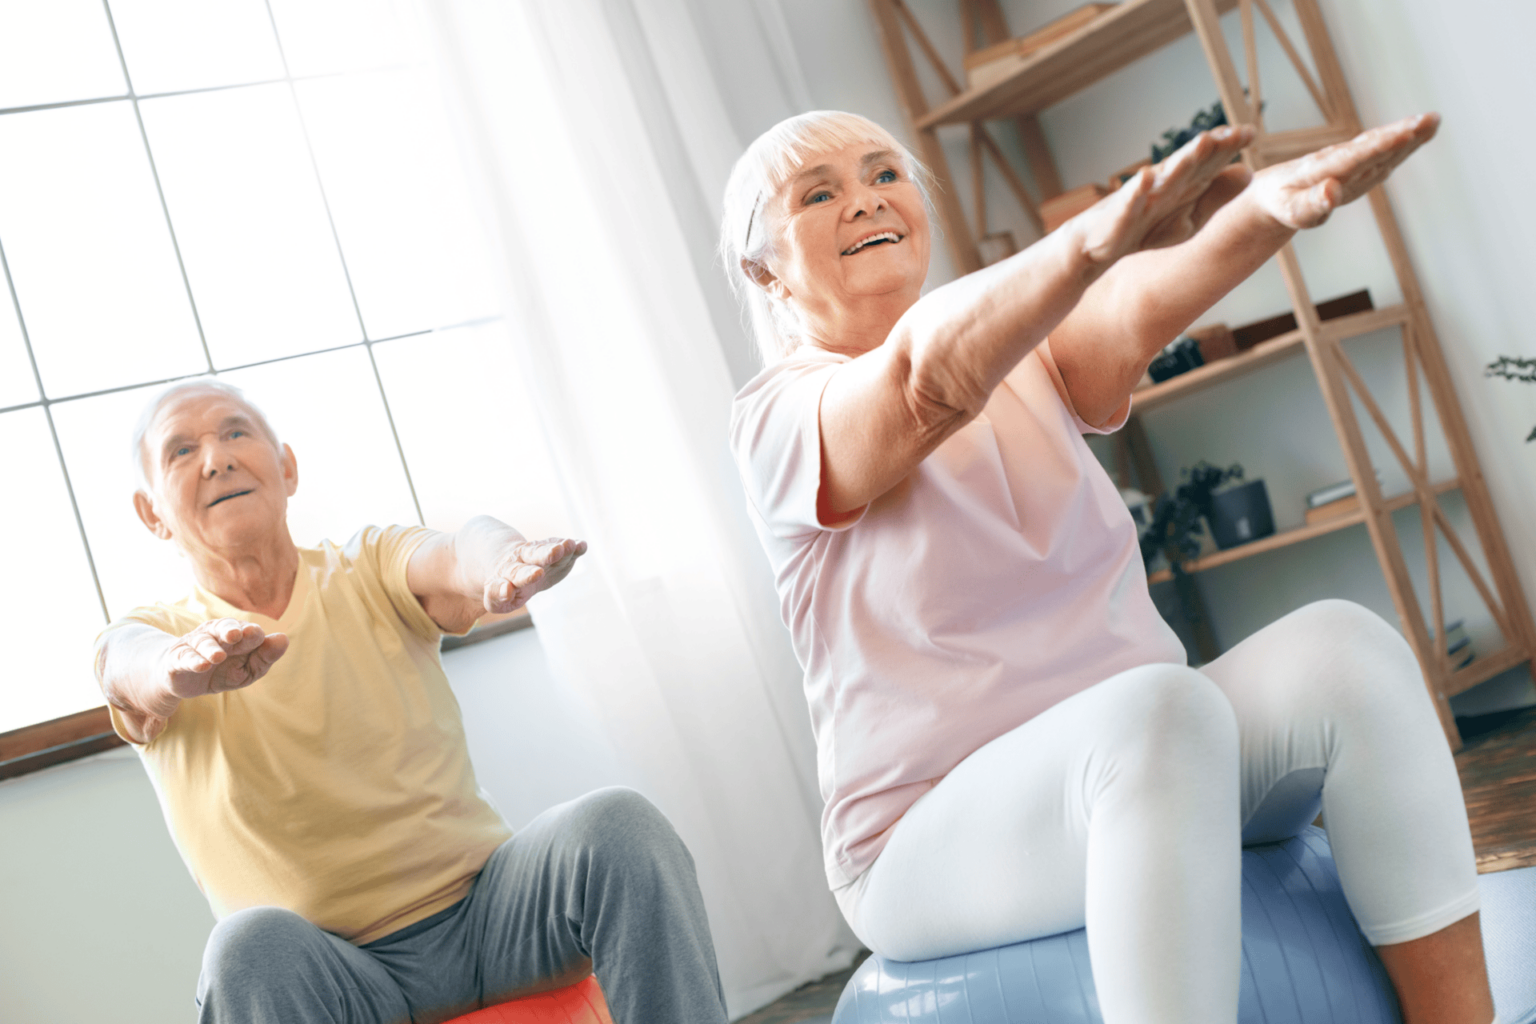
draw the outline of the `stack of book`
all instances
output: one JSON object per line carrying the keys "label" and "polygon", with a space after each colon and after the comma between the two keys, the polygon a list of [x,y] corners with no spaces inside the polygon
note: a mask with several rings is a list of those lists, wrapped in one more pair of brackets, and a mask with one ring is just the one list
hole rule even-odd
{"label": "stack of book", "polygon": [[1476,656],[1464,627],[1464,620],[1457,620],[1446,624],[1444,645],[1453,670],[1458,670],[1470,664]]}
{"label": "stack of book", "polygon": [[1307,508],[1305,514],[1305,522],[1309,525],[1353,512],[1359,508],[1359,500],[1353,480],[1346,480],[1312,492],[1307,495]]}

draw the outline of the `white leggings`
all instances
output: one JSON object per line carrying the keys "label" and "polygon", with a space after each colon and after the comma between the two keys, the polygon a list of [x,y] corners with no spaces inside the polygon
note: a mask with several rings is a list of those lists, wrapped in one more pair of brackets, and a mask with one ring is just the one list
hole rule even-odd
{"label": "white leggings", "polygon": [[1293,836],[1322,810],[1346,898],[1369,941],[1379,946],[1435,933],[1479,909],[1474,857],[1457,771],[1413,656],[1400,636],[1373,613],[1344,601],[1325,601],[1302,608],[1264,629],[1200,671],[1177,665],[1149,665],[1121,673],[1060,703],[974,752],[905,813],[872,868],[834,894],[853,929],[871,950],[895,960],[922,960],[1013,943],[1085,926],[1096,986],[1105,1023],[1234,1021],[1237,1013],[1240,954],[1240,845]]}

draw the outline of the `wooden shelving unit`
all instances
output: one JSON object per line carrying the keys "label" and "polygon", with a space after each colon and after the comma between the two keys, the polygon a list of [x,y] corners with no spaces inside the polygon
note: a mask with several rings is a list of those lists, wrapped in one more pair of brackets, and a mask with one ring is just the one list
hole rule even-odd
{"label": "wooden shelving unit", "polygon": [[[1391,205],[1379,187],[1367,201],[1404,299],[1401,304],[1323,322],[1290,245],[1277,258],[1299,327],[1233,357],[1136,392],[1137,414],[1304,351],[1313,367],[1361,503],[1355,512],[1201,558],[1187,568],[1198,573],[1363,523],[1366,527],[1408,641],[1417,657],[1453,750],[1461,745],[1447,698],[1536,656],[1536,633]],[[1192,32],[1199,40],[1224,108],[1232,122],[1254,124],[1258,134],[1243,159],[1256,170],[1353,137],[1362,127],[1316,0],[1291,0],[1304,37],[1298,47],[1265,0],[1124,0],[1094,20],[1034,51],[1010,72],[982,88],[966,89],[947,65],[905,0],[869,0],[897,94],[920,155],[938,180],[936,208],[956,267],[964,274],[982,267],[980,240],[989,236],[981,167],[990,159],[1029,217],[1040,227],[1039,204],[1065,191],[1037,117],[1038,113]],[[1501,632],[1505,646],[1458,671],[1432,638],[1446,635],[1438,539],[1444,539]],[[1386,329],[1400,332],[1413,432],[1407,443],[1398,437],[1344,349],[1345,340]],[[1264,125],[1256,39],[1262,25],[1274,36],[1321,113],[1321,125],[1272,133]],[[954,0],[966,53],[1012,37],[997,0]],[[1429,586],[1427,615],[1412,582],[1392,514],[1419,505]],[[938,129],[966,125],[975,197],[974,222],[949,185],[954,179]],[[1356,402],[1380,432],[1410,483],[1408,492],[1383,495],[1363,437]],[[1151,495],[1163,490],[1136,415],[1124,431],[1123,473]],[[1451,478],[1430,481],[1426,451],[1425,404],[1442,429],[1456,471]],[[1438,501],[1452,490],[1462,494],[1487,571],[1483,571]],[[1033,192],[997,140],[993,124],[1003,119],[1016,126]],[[1234,9],[1241,22],[1244,77],[1226,43],[1219,18]],[[935,104],[925,96],[913,51],[914,43],[945,91]],[[1421,400],[1420,379],[1429,392],[1429,403]]]}

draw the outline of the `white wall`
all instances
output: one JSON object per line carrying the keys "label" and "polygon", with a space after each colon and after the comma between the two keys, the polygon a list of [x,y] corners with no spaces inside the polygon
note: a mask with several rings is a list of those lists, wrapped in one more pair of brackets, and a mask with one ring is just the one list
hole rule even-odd
{"label": "white wall", "polygon": [[[193,997],[204,943],[214,920],[170,840],[152,789],[135,754],[122,749],[0,784],[0,941],[0,1021],[33,1024],[155,1024],[194,1019]],[[445,654],[444,660],[462,708],[479,781],[515,829],[545,808],[602,786],[636,782],[599,735],[575,697],[551,677],[535,631],[527,630]]]}
{"label": "white wall", "polygon": [[[1536,420],[1536,387],[1482,379],[1480,368],[1499,353],[1533,354],[1536,292],[1525,285],[1536,275],[1536,197],[1521,179],[1536,157],[1525,101],[1536,94],[1536,73],[1525,49],[1536,28],[1536,8],[1511,0],[1446,5],[1436,0],[1321,0],[1357,104],[1367,125],[1432,108],[1446,117],[1440,137],[1397,173],[1389,189],[1434,318],[1527,598],[1536,600],[1536,445],[1522,442]],[[867,4],[856,0],[730,0],[708,4],[704,27],[726,104],[743,143],[784,115],[806,107],[847,109],[866,114],[907,138]],[[1199,459],[1242,463],[1250,476],[1266,478],[1279,528],[1301,524],[1304,494],[1348,475],[1322,400],[1304,356],[1216,388],[1146,416],[1160,470],[1168,482]],[[1151,142],[1218,98],[1198,43],[1191,35],[1044,113],[1041,119],[1067,187],[1100,179],[1146,154]],[[1397,621],[1364,527],[1354,527],[1319,541],[1247,560],[1198,577],[1225,647],[1306,601],[1334,595],[1354,599]],[[1400,300],[1388,263],[1363,203],[1297,244],[1312,293],[1327,298],[1368,286],[1378,307]],[[1279,49],[1261,27],[1261,72],[1269,127],[1283,129],[1321,122]],[[1405,437],[1408,405],[1394,333],[1352,342],[1349,352]],[[1271,264],[1212,311],[1208,319],[1237,324],[1283,312],[1290,307],[1278,271]],[[1528,671],[1522,667],[1457,699],[1457,710],[1469,714],[1536,701]],[[1496,630],[1467,580],[1452,568],[1445,585],[1448,618],[1464,617],[1480,649],[1497,646]],[[912,7],[956,67],[961,45],[954,2],[931,0]],[[1025,33],[1077,7],[1078,0],[1006,0],[1012,29]],[[1399,514],[1397,525],[1426,610],[1424,557],[1417,511]],[[1022,243],[1033,236],[994,179],[988,202]],[[776,56],[750,25],[773,20],[764,9],[782,18],[793,53]],[[799,109],[763,76],[790,63],[799,73],[805,97]],[[947,139],[958,194],[968,207],[970,186],[960,139]],[[1401,490],[1405,479],[1383,444],[1371,441],[1388,490]],[[953,277],[946,255],[938,245],[930,286]],[[1286,0],[1274,5],[1296,41],[1302,38]],[[1225,18],[1230,43],[1239,55],[1236,14]],[[1465,510],[1452,495],[1447,511],[1465,527]],[[1455,562],[1442,541],[1442,566]]]}

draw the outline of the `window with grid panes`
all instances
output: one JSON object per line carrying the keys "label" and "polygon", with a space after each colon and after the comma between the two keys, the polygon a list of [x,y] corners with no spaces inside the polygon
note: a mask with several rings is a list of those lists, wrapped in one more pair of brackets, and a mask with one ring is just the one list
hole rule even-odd
{"label": "window with grid panes", "polygon": [[[130,433],[140,409],[164,382],[212,373],[246,390],[297,452],[301,485],[290,506],[290,527],[298,544],[344,540],[365,523],[421,523],[449,530],[476,512],[543,523],[548,496],[530,482],[550,479],[510,361],[482,227],[473,213],[411,7],[374,0],[0,0],[0,465],[4,587],[0,587],[0,734],[102,705],[89,663],[93,639],[107,622],[140,604],[173,599],[189,590],[191,575],[171,546],[154,538],[134,516]],[[487,455],[483,445],[500,437],[521,445],[517,459]]]}

